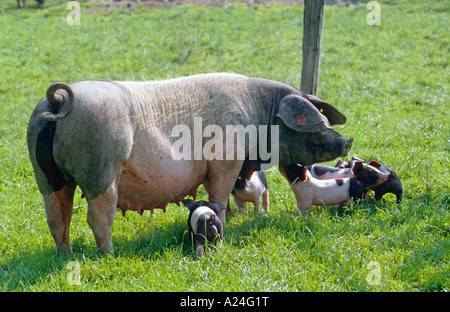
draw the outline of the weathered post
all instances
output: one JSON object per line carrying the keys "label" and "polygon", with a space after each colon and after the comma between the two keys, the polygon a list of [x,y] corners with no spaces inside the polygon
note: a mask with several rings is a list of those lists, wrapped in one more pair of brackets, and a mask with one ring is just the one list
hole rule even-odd
{"label": "weathered post", "polygon": [[320,61],[322,41],[323,16],[324,0],[304,0],[304,21],[302,51],[303,54],[301,80],[301,90],[309,94],[317,95]]}

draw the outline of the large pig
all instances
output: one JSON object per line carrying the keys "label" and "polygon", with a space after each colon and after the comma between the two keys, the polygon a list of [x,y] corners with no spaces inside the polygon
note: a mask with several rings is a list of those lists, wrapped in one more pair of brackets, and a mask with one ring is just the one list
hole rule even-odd
{"label": "large pig", "polygon": [[[257,132],[259,146],[263,141],[276,150],[280,164],[301,163],[305,165],[331,160],[348,154],[353,140],[344,138],[332,129],[332,125],[345,123],[346,118],[333,106],[313,96],[305,94],[286,84],[260,78],[250,78],[242,75],[217,73],[198,75],[162,81],[147,82],[81,81],[70,84],[56,83],[48,88],[46,97],[39,102],[32,115],[28,126],[27,139],[29,152],[39,190],[43,196],[47,221],[58,250],[71,254],[69,228],[72,212],[74,192],[77,184],[86,196],[88,207],[87,221],[93,232],[99,251],[113,253],[111,231],[116,209],[142,211],[165,207],[170,202],[179,203],[186,195],[194,195],[198,186],[203,184],[211,201],[225,206],[241,168],[260,167],[260,163],[267,160],[258,147],[255,158],[255,145],[245,147],[244,158],[199,157],[194,152],[210,143],[205,136],[199,143],[194,140],[198,131],[211,131],[211,124],[225,129],[227,125],[266,126],[270,133]],[[192,137],[194,157],[186,159],[175,155],[173,129],[181,125],[195,133]],[[195,118],[202,118],[201,128],[195,128]],[[218,215],[225,226],[225,214],[222,210]],[[211,151],[221,145],[209,146]],[[276,129],[280,135],[273,138]]]}

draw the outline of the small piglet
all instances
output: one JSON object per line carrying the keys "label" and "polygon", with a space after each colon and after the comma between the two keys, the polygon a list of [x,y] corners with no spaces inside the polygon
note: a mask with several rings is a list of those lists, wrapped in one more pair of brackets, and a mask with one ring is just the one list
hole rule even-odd
{"label": "small piglet", "polygon": [[306,167],[296,164],[291,165],[280,165],[279,168],[280,172],[290,183],[292,189],[297,201],[297,214],[306,211],[311,205],[325,206],[344,203],[350,199],[357,200],[365,198],[367,185],[356,178],[343,178],[320,180],[313,177]]}
{"label": "small piglet", "polygon": [[[387,175],[387,179],[383,183],[379,183],[370,188],[375,192],[375,199],[380,202],[383,196],[387,193],[393,193],[396,197],[397,203],[402,202],[403,194],[403,187],[400,179],[397,175],[394,170],[385,165],[380,164],[375,161],[371,161],[366,165],[376,168],[381,172],[386,175]],[[336,163],[335,167],[340,168],[346,168],[344,170],[350,170],[354,165],[355,158],[348,162],[340,160]],[[357,161],[361,161],[359,158]]]}
{"label": "small piglet", "polygon": [[235,185],[232,191],[233,198],[239,210],[240,214],[244,213],[248,202],[252,202],[254,206],[255,212],[258,212],[261,202],[261,196],[262,198],[263,209],[267,212],[269,211],[269,203],[268,194],[269,190],[266,176],[263,171],[256,171],[248,173],[241,173],[238,177],[236,181]]}
{"label": "small piglet", "polygon": [[388,174],[387,180],[383,183],[376,186],[372,188],[375,193],[375,199],[378,201],[382,201],[382,197],[387,193],[393,193],[396,197],[397,203],[401,203],[403,198],[403,187],[400,179],[397,175],[394,170],[385,165],[382,165],[375,161],[372,161],[368,164],[377,168],[382,172]]}
{"label": "small piglet", "polygon": [[221,220],[216,214],[225,208],[221,205],[217,203],[210,203],[206,201],[196,201],[188,199],[186,200],[182,200],[182,202],[190,211],[188,219],[188,224],[192,242],[196,244],[197,257],[202,257],[204,252],[204,247],[207,241],[214,242],[223,239],[223,226]]}
{"label": "small piglet", "polygon": [[365,164],[360,160],[356,160],[358,161],[353,162],[350,167],[342,168],[338,168],[324,165],[316,164],[307,167],[313,177],[321,180],[343,178],[356,178],[363,183],[369,186],[375,186],[385,182],[388,177],[388,174],[380,170],[376,167],[369,164]]}

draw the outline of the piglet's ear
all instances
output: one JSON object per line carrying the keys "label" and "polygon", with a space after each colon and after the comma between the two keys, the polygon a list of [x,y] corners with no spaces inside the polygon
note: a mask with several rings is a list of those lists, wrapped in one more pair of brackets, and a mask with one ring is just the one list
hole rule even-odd
{"label": "piglet's ear", "polygon": [[356,174],[362,169],[364,165],[362,161],[358,161],[354,163],[352,170],[352,172]]}
{"label": "piglet's ear", "polygon": [[208,204],[204,204],[208,207],[214,210],[216,213],[220,211],[225,209],[225,207],[217,203],[206,203]]}
{"label": "piglet's ear", "polygon": [[382,165],[380,164],[379,163],[375,161],[372,161],[368,163],[370,165],[376,168],[378,168]]}
{"label": "piglet's ear", "polygon": [[186,199],[181,201],[189,210],[193,210],[197,206],[197,202],[193,200],[189,199]]}

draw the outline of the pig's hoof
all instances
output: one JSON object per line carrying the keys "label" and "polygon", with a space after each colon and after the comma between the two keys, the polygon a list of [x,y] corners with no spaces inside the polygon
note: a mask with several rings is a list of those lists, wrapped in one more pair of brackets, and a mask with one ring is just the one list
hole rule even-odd
{"label": "pig's hoof", "polygon": [[202,258],[204,254],[204,250],[203,246],[198,246],[196,251],[198,258]]}

